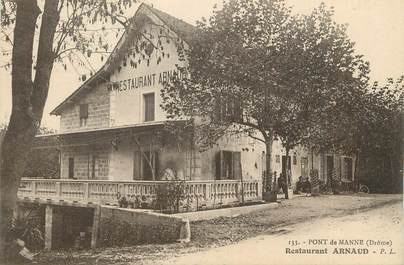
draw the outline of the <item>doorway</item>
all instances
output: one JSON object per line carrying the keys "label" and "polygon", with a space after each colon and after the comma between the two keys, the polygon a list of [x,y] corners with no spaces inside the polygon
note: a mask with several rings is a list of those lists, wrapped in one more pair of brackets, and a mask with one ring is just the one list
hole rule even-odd
{"label": "doorway", "polygon": [[327,177],[327,181],[328,185],[331,185],[332,183],[332,176],[334,168],[334,160],[332,155],[327,155],[326,158]]}
{"label": "doorway", "polygon": [[74,159],[73,157],[69,157],[68,162],[68,175],[69,179],[73,179],[74,177]]}

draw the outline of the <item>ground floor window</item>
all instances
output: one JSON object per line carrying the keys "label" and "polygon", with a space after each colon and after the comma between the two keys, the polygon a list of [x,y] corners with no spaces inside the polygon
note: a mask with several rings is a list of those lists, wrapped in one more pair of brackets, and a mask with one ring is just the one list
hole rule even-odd
{"label": "ground floor window", "polygon": [[241,153],[239,152],[225,151],[219,151],[216,156],[216,178],[217,180],[228,179],[241,179]]}
{"label": "ground floor window", "polygon": [[159,178],[159,153],[156,151],[136,151],[134,154],[134,164],[133,179],[138,180],[158,180]]}

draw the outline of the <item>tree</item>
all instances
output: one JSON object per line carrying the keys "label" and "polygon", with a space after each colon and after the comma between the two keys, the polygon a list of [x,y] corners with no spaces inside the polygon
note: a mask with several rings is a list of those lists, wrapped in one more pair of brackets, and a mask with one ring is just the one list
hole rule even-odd
{"label": "tree", "polygon": [[332,19],[333,11],[322,5],[307,16],[291,14],[291,10],[283,0],[268,1],[264,0],[254,1],[239,0],[225,2],[222,10],[216,10],[210,19],[199,22],[197,31],[190,48],[185,51],[188,65],[184,70],[189,73],[188,78],[167,85],[162,92],[163,106],[171,118],[180,117],[187,117],[195,121],[195,125],[199,132],[197,139],[204,145],[211,145],[226,133],[245,133],[266,145],[266,169],[268,182],[272,184],[271,151],[274,137],[279,137],[288,152],[310,135],[318,116],[332,98],[335,91],[345,88],[340,83],[352,85],[356,80],[355,76],[362,62],[360,56],[355,55],[353,45],[346,33],[346,26],[336,24]]}
{"label": "tree", "polygon": [[381,85],[377,83],[367,90],[363,100],[364,106],[358,126],[358,131],[361,137],[358,137],[357,147],[358,179],[368,185],[372,192],[381,192],[385,193],[402,192],[402,131],[403,109],[402,101],[403,97],[404,81],[404,75],[397,79],[388,78],[386,84]]}
{"label": "tree", "polygon": [[[24,172],[22,176],[29,178],[57,178],[59,175],[59,156],[60,154],[58,149],[56,147],[52,148],[37,148],[31,149],[28,155],[29,159],[27,161]],[[0,125],[0,153],[1,151],[1,144],[3,140],[5,134],[7,130],[7,125]],[[55,131],[47,128],[41,127],[39,130],[39,134],[48,134],[55,133]]]}
{"label": "tree", "polygon": [[[8,253],[5,249],[13,237],[10,231],[12,222],[13,210],[16,204],[18,186],[26,164],[27,157],[35,135],[39,129],[49,88],[49,82],[55,62],[61,62],[67,69],[66,60],[73,62],[76,52],[80,52],[90,57],[92,53],[109,53],[107,44],[102,37],[106,30],[105,26],[97,29],[102,22],[113,24],[117,22],[123,27],[127,27],[131,22],[124,17],[124,10],[132,4],[132,0],[120,0],[112,2],[91,0],[46,0],[38,4],[36,0],[22,0],[8,1],[2,0],[1,18],[2,30],[5,40],[12,45],[12,51],[11,66],[9,62],[5,67],[11,67],[12,85],[12,110],[7,131],[3,140],[1,157],[0,190],[1,201],[0,214],[1,218],[0,237],[2,238],[0,256],[4,257]],[[4,29],[13,28],[11,36]],[[83,74],[82,81],[87,78]],[[33,48],[37,47],[36,53]]]}

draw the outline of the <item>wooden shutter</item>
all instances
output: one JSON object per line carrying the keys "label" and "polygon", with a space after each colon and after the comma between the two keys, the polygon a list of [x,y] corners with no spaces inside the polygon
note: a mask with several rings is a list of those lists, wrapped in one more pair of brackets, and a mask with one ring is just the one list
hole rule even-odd
{"label": "wooden shutter", "polygon": [[223,151],[220,151],[216,153],[216,158],[215,156],[216,164],[216,180],[221,180],[223,177],[224,176],[223,171],[224,171],[223,164]]}
{"label": "wooden shutter", "polygon": [[72,157],[70,157],[68,161],[68,177],[70,178],[74,178],[74,158]]}
{"label": "wooden shutter", "polygon": [[233,174],[234,179],[241,179],[242,170],[241,165],[241,153],[239,152],[233,152]]}
{"label": "wooden shutter", "polygon": [[84,119],[88,118],[88,104],[80,104],[80,119]]}

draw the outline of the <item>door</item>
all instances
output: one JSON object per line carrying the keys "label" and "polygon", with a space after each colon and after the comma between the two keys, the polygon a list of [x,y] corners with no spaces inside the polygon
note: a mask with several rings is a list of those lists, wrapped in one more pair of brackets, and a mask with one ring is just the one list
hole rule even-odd
{"label": "door", "polygon": [[72,157],[70,157],[68,161],[68,177],[71,179],[75,178],[74,177],[74,158]]}
{"label": "door", "polygon": [[327,181],[328,185],[331,185],[332,181],[332,176],[334,168],[334,161],[333,156],[327,155],[326,158],[327,177]]}
{"label": "door", "polygon": [[344,160],[344,165],[345,179],[351,181],[353,180],[353,171],[352,169],[353,165],[352,158],[345,157]]}

